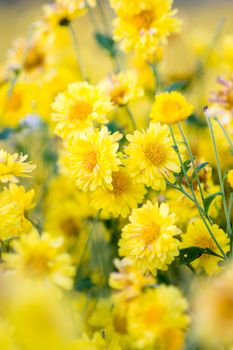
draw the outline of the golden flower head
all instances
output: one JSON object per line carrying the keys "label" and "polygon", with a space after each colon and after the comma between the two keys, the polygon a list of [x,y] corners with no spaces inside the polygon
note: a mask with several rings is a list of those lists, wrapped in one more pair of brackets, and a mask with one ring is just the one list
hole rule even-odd
{"label": "golden flower head", "polygon": [[0,152],[0,182],[4,183],[11,182],[18,182],[18,177],[30,177],[29,173],[31,173],[36,167],[36,165],[32,164],[30,163],[32,162],[25,163],[26,159],[27,161],[28,155],[16,154],[18,153],[12,154],[8,153],[5,151],[1,149]]}
{"label": "golden flower head", "polygon": [[63,241],[61,237],[57,238],[53,238],[46,233],[44,233],[40,236],[38,232],[33,229],[30,233],[21,236],[20,239],[13,242],[13,246],[14,252],[6,255],[4,259],[7,267],[30,279],[40,279],[45,285],[51,283],[66,289],[71,289],[72,285],[72,278],[75,271],[71,264],[70,256],[66,253],[62,251],[62,247]]}
{"label": "golden flower head", "polygon": [[106,127],[102,127],[101,129],[95,129],[89,131],[81,137],[72,141],[68,145],[68,153],[64,157],[67,168],[75,178],[77,187],[85,191],[89,190],[94,191],[96,188],[104,185],[111,189],[113,188],[112,183],[113,178],[111,174],[115,171],[118,171],[121,161],[118,157],[117,153],[119,145],[118,142],[121,138],[121,134],[117,132],[111,135]]}
{"label": "golden flower head", "polygon": [[170,92],[167,92],[156,95],[155,100],[150,113],[150,118],[155,122],[160,122],[163,124],[172,124],[183,120],[190,116],[193,110],[193,106],[189,103],[181,93],[174,91]]}
{"label": "golden flower head", "polygon": [[187,302],[182,295],[179,289],[173,286],[160,285],[153,289],[148,289],[138,298],[132,301],[129,306],[128,319],[128,325],[129,333],[133,336],[136,349],[156,349],[170,349],[179,350],[183,349],[185,331],[189,323],[189,318],[187,314],[187,310],[188,306]]}
{"label": "golden flower head", "polygon": [[[182,239],[181,248],[197,247],[205,249],[206,248],[219,255],[219,256],[212,255],[208,254],[203,254],[198,258],[194,260],[191,264],[195,269],[202,269],[209,275],[214,274],[221,270],[219,263],[223,260],[221,257],[222,254],[211,236],[204,223],[201,219],[197,219],[192,222],[188,225],[187,232],[182,235]],[[225,253],[229,252],[229,238],[223,230],[218,227],[218,225],[214,224],[210,228],[214,236]]]}
{"label": "golden flower head", "polygon": [[108,121],[107,117],[113,108],[109,98],[100,87],[95,87],[90,85],[86,82],[80,82],[78,83],[73,83],[68,85],[67,91],[58,94],[52,106],[53,112],[52,117],[55,124],[55,133],[63,138],[69,139],[70,138],[81,134],[85,131],[92,129],[95,123],[105,123]]}
{"label": "golden flower head", "polygon": [[179,20],[175,17],[176,11],[172,9],[172,0],[144,0],[143,2],[140,0],[133,1],[115,0],[111,0],[111,5],[117,14],[117,18],[113,21],[114,31],[114,39],[117,41],[121,41],[121,45],[124,51],[128,52],[130,51],[134,51],[145,59],[154,61],[156,59],[156,55],[158,48],[165,44],[169,35],[179,30],[180,24]]}
{"label": "golden flower head", "polygon": [[151,123],[148,129],[142,132],[135,131],[133,135],[127,135],[127,137],[129,144],[126,148],[125,152],[129,157],[127,161],[131,173],[135,180],[143,183],[146,185],[151,187],[156,190],[165,190],[166,186],[166,180],[173,182],[175,181],[174,173],[180,173],[180,167],[178,157],[173,147],[173,142],[167,125],[162,125],[158,123]]}
{"label": "golden flower head", "polygon": [[123,228],[122,235],[119,244],[119,252],[120,256],[125,256],[133,260],[143,273],[149,271],[156,275],[156,269],[167,270],[168,266],[180,252],[178,251],[179,241],[174,236],[178,235],[182,232],[175,226],[175,214],[169,214],[169,208],[167,204],[163,203],[159,206],[157,202],[153,205],[149,200],[147,203],[140,208],[133,210],[131,216],[129,217],[130,223]]}

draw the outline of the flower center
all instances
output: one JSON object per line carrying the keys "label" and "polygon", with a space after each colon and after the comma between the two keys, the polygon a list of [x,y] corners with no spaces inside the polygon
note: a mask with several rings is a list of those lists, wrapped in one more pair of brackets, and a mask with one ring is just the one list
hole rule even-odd
{"label": "flower center", "polygon": [[158,238],[160,234],[160,227],[158,225],[154,224],[150,224],[146,226],[141,230],[141,235],[144,241],[147,245],[150,244]]}
{"label": "flower center", "polygon": [[144,29],[149,30],[151,26],[154,21],[154,14],[152,11],[148,10],[143,10],[138,14],[133,17],[133,22],[138,29],[140,30]]}
{"label": "flower center", "polygon": [[148,159],[152,164],[157,166],[162,164],[165,160],[166,159],[164,150],[162,145],[154,143],[150,143],[146,145],[144,152],[146,159]]}
{"label": "flower center", "polygon": [[214,251],[216,250],[216,246],[213,240],[206,237],[202,237],[204,238],[199,238],[199,239],[195,241],[195,246],[202,248],[208,248]]}
{"label": "flower center", "polygon": [[74,219],[72,218],[66,218],[66,219],[62,221],[60,226],[61,226],[62,231],[66,234],[67,237],[75,237],[79,230],[79,228]]}
{"label": "flower center", "polygon": [[31,48],[28,53],[26,59],[24,63],[24,69],[27,71],[31,71],[37,68],[43,67],[45,63],[45,58],[44,53],[40,51],[35,47],[31,47]]}
{"label": "flower center", "polygon": [[144,315],[144,320],[145,324],[149,326],[150,327],[152,326],[153,328],[153,325],[160,322],[164,313],[164,308],[161,306],[159,305],[151,307],[149,310],[147,310]]}
{"label": "flower center", "polygon": [[30,273],[35,276],[39,276],[47,274],[47,273],[49,269],[48,262],[48,258],[45,256],[41,254],[40,256],[39,254],[37,255],[29,256],[27,260],[26,261],[26,267],[29,272]]}
{"label": "flower center", "polygon": [[115,104],[121,104],[122,102],[123,97],[124,99],[125,93],[125,88],[122,86],[118,85],[114,87],[113,88],[110,93],[110,97],[112,102]]}
{"label": "flower center", "polygon": [[114,315],[113,321],[114,327],[117,332],[121,334],[126,334],[127,332],[127,320],[125,316],[119,314],[115,314],[117,315]]}
{"label": "flower center", "polygon": [[88,103],[84,101],[77,101],[74,105],[70,107],[69,112],[69,119],[73,121],[75,120],[84,121],[87,119],[88,115],[92,112],[92,108],[89,103]]}
{"label": "flower center", "polygon": [[16,92],[14,92],[10,99],[8,101],[8,111],[14,111],[12,112],[16,111],[21,108],[22,104],[22,97],[20,93]]}
{"label": "flower center", "polygon": [[83,159],[83,163],[84,167],[87,171],[92,172],[95,167],[97,164],[97,153],[93,150],[91,151],[89,151],[85,153]]}
{"label": "flower center", "polygon": [[129,186],[129,180],[127,176],[122,172],[119,171],[112,174],[112,180],[113,190],[115,195],[118,196],[127,191],[127,190]]}

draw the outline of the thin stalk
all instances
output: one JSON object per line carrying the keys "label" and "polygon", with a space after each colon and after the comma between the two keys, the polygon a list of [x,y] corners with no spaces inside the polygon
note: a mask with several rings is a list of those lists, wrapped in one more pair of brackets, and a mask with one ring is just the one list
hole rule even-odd
{"label": "thin stalk", "polygon": [[181,123],[179,121],[178,126],[178,127],[183,138],[185,144],[188,151],[189,156],[193,167],[194,174],[198,184],[198,188],[202,199],[203,206],[204,208],[204,197],[201,185],[199,176],[196,168],[195,161],[193,156],[192,151],[186,136],[183,130]]}
{"label": "thin stalk", "polygon": [[154,76],[155,84],[155,94],[161,90],[161,84],[162,86],[161,82],[160,75],[158,71],[158,69],[156,65],[152,63],[149,63],[149,65],[151,68]]}
{"label": "thin stalk", "polygon": [[110,27],[109,23],[105,14],[105,12],[102,2],[104,0],[99,0],[98,3],[98,7],[100,15],[102,19],[102,21],[107,31],[107,33],[111,33],[112,31],[111,27]]}
{"label": "thin stalk", "polygon": [[215,117],[214,119],[215,119],[222,130],[233,152],[233,143],[229,135],[220,121],[219,118]]}
{"label": "thin stalk", "polygon": [[228,258],[227,257],[221,246],[215,237],[213,233],[206,220],[206,217],[203,210],[199,204],[196,198],[192,185],[190,184],[188,176],[185,168],[182,161],[182,158],[179,151],[178,145],[176,141],[174,133],[172,127],[169,125],[170,130],[174,144],[176,148],[177,153],[180,163],[181,167],[187,182],[190,188],[193,198],[193,199],[201,217],[203,222],[211,236],[216,245],[220,251],[224,259]]}
{"label": "thin stalk", "polygon": [[76,33],[72,25],[73,24],[69,24],[69,31],[70,31],[74,46],[78,63],[79,63],[79,65],[81,76],[83,80],[88,80],[87,77],[87,75],[83,59],[79,45]]}
{"label": "thin stalk", "polygon": [[131,111],[127,105],[125,108],[125,110],[126,110],[132,125],[134,129],[137,129],[136,123],[133,115]]}
{"label": "thin stalk", "polygon": [[213,145],[214,149],[215,157],[217,166],[217,170],[219,179],[220,187],[222,193],[223,205],[225,215],[227,224],[227,232],[230,236],[231,238],[232,234],[232,231],[231,226],[230,219],[227,207],[226,197],[223,179],[222,175],[221,168],[220,160],[218,152],[217,145],[214,133],[212,124],[209,117],[207,115],[207,121],[210,132]]}

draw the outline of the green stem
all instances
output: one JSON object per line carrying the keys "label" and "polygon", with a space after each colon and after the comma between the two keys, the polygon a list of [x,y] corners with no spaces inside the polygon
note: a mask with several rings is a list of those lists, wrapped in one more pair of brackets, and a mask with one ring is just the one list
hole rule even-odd
{"label": "green stem", "polygon": [[199,176],[196,168],[195,161],[193,156],[192,151],[186,136],[183,130],[181,123],[179,121],[178,126],[178,127],[183,138],[185,144],[188,151],[189,156],[192,164],[195,177],[197,181],[200,194],[202,199],[203,206],[204,208],[204,197],[201,185]]}
{"label": "green stem", "polygon": [[102,19],[102,21],[107,31],[107,33],[111,33],[112,31],[106,16],[105,13],[105,11],[103,5],[103,0],[99,0],[98,3],[98,7],[100,15]]}
{"label": "green stem", "polygon": [[198,210],[202,220],[207,229],[216,245],[220,251],[223,256],[224,259],[228,258],[227,257],[221,246],[214,235],[207,221],[206,222],[206,217],[204,212],[197,200],[194,192],[192,184],[190,184],[190,182],[180,154],[177,142],[176,141],[174,133],[172,128],[170,124],[169,126],[170,130],[175,147],[180,163],[181,167],[187,182],[191,191],[193,198],[193,200]]}
{"label": "green stem", "polygon": [[149,65],[151,68],[154,76],[155,84],[155,94],[159,92],[160,91],[162,87],[160,86],[162,86],[159,72],[157,66],[153,63],[149,63]]}
{"label": "green stem", "polygon": [[233,142],[232,142],[230,137],[229,135],[220,121],[217,117],[213,118],[215,119],[222,130],[233,152]]}
{"label": "green stem", "polygon": [[87,74],[85,69],[85,65],[84,64],[83,59],[79,45],[76,33],[72,25],[73,24],[69,24],[69,28],[73,42],[76,54],[78,63],[79,63],[80,72],[82,80],[88,80],[87,78]]}
{"label": "green stem", "polygon": [[137,129],[136,123],[133,115],[131,111],[127,105],[125,108],[125,110],[126,110],[132,125],[134,129]]}
{"label": "green stem", "polygon": [[212,124],[210,118],[207,116],[206,115],[208,125],[210,132],[213,145],[214,149],[215,157],[217,166],[217,170],[219,179],[220,187],[222,193],[223,205],[225,216],[227,224],[227,232],[230,236],[231,237],[232,236],[232,232],[229,214],[228,212],[226,198],[225,190],[222,175],[220,160],[218,152],[217,145],[214,133]]}

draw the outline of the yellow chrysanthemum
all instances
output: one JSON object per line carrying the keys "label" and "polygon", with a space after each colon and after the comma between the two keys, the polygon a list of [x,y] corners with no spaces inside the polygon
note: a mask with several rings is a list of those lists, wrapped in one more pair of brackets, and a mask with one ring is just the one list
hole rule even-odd
{"label": "yellow chrysanthemum", "polygon": [[113,339],[109,340],[109,341],[99,333],[95,332],[92,339],[89,339],[85,334],[82,339],[79,339],[75,341],[69,349],[70,350],[106,350],[104,349],[113,350],[121,350],[121,348],[118,343],[118,342]]}
{"label": "yellow chrysanthemum", "polygon": [[227,181],[229,186],[232,191],[233,189],[233,170],[230,170],[228,173],[227,177]]}
{"label": "yellow chrysanthemum", "polygon": [[18,186],[12,183],[8,188],[4,188],[4,191],[0,193],[0,220],[0,238],[4,240],[9,238],[16,237],[22,234],[27,232],[31,229],[32,225],[30,221],[26,217],[27,212],[35,205],[32,202],[35,192],[33,189],[27,192],[25,190],[23,186]]}
{"label": "yellow chrysanthemum", "polygon": [[119,272],[111,272],[109,282],[110,287],[117,290],[117,292],[114,297],[115,300],[121,302],[130,301],[141,294],[144,288],[151,285],[155,284],[155,279],[151,276],[144,276],[138,269],[133,261],[127,258],[120,260],[116,258],[114,262]]}
{"label": "yellow chrysanthemum", "polygon": [[117,171],[121,162],[117,155],[117,151],[119,146],[118,142],[121,138],[121,134],[117,132],[111,135],[106,127],[102,127],[100,130],[98,129],[91,130],[81,137],[68,144],[68,152],[65,157],[67,169],[69,170],[76,180],[76,185],[82,190],[87,191],[89,190],[94,191],[97,187],[105,185],[111,189],[112,187],[112,172]]}
{"label": "yellow chrysanthemum", "polygon": [[[208,248],[212,250],[215,254],[222,255],[210,234],[205,225],[201,219],[198,219],[188,225],[187,232],[182,235],[182,242],[180,247],[183,248],[195,247],[204,248]],[[203,254],[190,264],[196,269],[201,268],[209,275],[214,274],[221,270],[221,268],[218,263],[223,260],[220,257],[208,254]],[[212,225],[211,230],[216,239],[225,253],[229,252],[229,239],[224,231],[217,226],[219,225]]]}
{"label": "yellow chrysanthemum", "polygon": [[17,176],[18,177],[27,177],[31,176],[27,174],[31,173],[36,167],[36,165],[32,164],[30,163],[32,162],[25,163],[28,157],[28,155],[20,155],[16,153],[14,154],[7,153],[6,151],[2,150],[0,150],[0,182],[4,183],[11,182],[18,182]]}
{"label": "yellow chrysanthemum", "polygon": [[117,18],[113,21],[114,31],[114,40],[122,42],[122,47],[126,52],[135,51],[144,58],[154,60],[156,57],[157,48],[165,44],[167,38],[170,34],[179,30],[180,26],[180,22],[175,17],[176,11],[172,9],[172,0],[146,0],[142,2],[141,0],[131,1],[126,2],[123,0],[111,0],[111,5],[117,14]]}
{"label": "yellow chrysanthemum", "polygon": [[127,135],[127,138],[130,143],[125,152],[129,156],[128,165],[132,176],[135,177],[135,180],[143,183],[146,185],[151,187],[156,190],[165,190],[166,186],[166,179],[173,183],[175,179],[173,172],[180,173],[180,167],[178,157],[173,147],[173,142],[167,125],[162,126],[158,123],[151,123],[147,131],[140,132],[136,130],[133,135]]}
{"label": "yellow chrysanthemum", "polygon": [[7,267],[22,275],[31,279],[41,280],[46,285],[50,283],[54,284],[65,289],[72,289],[72,278],[75,271],[71,264],[70,256],[66,253],[62,251],[63,239],[61,238],[53,238],[44,232],[41,236],[37,231],[33,230],[29,233],[21,236],[19,240],[13,242],[14,253],[7,254],[4,259]]}
{"label": "yellow chrysanthemum", "polygon": [[114,105],[123,106],[143,96],[144,93],[142,88],[139,85],[138,81],[138,77],[135,71],[125,71],[127,72],[122,72],[116,75],[111,76],[109,79],[100,83],[100,86],[104,88],[110,97],[111,101]]}
{"label": "yellow chrysanthemum", "polygon": [[141,203],[146,191],[144,185],[139,183],[134,183],[133,179],[130,175],[130,171],[126,168],[120,167],[118,171],[112,173],[112,182],[111,184],[112,188],[105,187],[101,187],[92,193],[92,199],[91,204],[97,209],[102,209],[102,214],[107,217],[111,216],[116,217],[120,216],[124,217],[124,218],[128,216],[131,210],[137,207],[138,203]]}
{"label": "yellow chrysanthemum", "polygon": [[133,260],[142,271],[143,272],[149,271],[156,275],[156,269],[167,270],[168,265],[174,260],[174,257],[179,255],[178,247],[180,242],[173,236],[179,235],[182,232],[174,225],[175,221],[175,214],[169,214],[169,209],[168,205],[163,203],[159,206],[157,202],[153,205],[149,200],[147,203],[138,209],[134,209],[129,219],[131,223],[125,226],[123,229],[121,238],[119,242],[119,252],[120,256],[125,256]]}
{"label": "yellow chrysanthemum", "polygon": [[152,107],[150,114],[150,118],[155,122],[159,122],[163,124],[170,124],[178,122],[183,120],[190,116],[193,110],[193,106],[189,103],[181,93],[174,91],[170,92],[167,92],[159,94],[155,97],[155,101]]}
{"label": "yellow chrysanthemum", "polygon": [[58,94],[52,106],[53,112],[52,117],[56,124],[55,129],[55,133],[63,138],[69,138],[73,136],[78,135],[89,129],[93,128],[94,122],[105,123],[108,121],[107,116],[110,112],[112,108],[110,98],[106,96],[101,88],[92,86],[85,82],[78,83],[73,83],[68,85],[67,91]]}
{"label": "yellow chrysanthemum", "polygon": [[187,327],[189,322],[189,318],[186,313],[188,307],[187,302],[183,297],[180,291],[175,287],[161,285],[154,289],[147,289],[146,292],[136,299],[129,305],[128,322],[128,327],[129,333],[133,335],[136,349],[157,349],[166,350],[168,349],[179,350],[183,349],[184,343],[184,332]]}
{"label": "yellow chrysanthemum", "polygon": [[53,27],[55,27],[59,25],[62,26],[66,26],[76,18],[85,14],[86,10],[86,2],[83,0],[56,0],[51,4],[47,4],[43,6],[43,20],[48,24]]}

